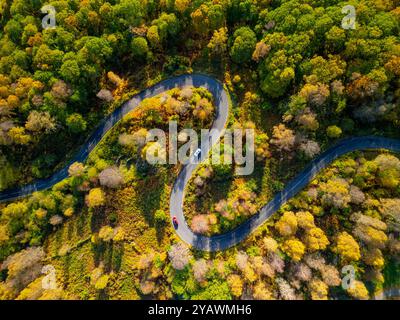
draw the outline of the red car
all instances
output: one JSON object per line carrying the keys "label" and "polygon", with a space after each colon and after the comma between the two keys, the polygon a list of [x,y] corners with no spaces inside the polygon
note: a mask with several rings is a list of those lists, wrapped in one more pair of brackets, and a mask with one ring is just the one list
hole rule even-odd
{"label": "red car", "polygon": [[177,216],[173,216],[172,221],[175,228],[179,227],[178,226],[178,221],[176,217]]}

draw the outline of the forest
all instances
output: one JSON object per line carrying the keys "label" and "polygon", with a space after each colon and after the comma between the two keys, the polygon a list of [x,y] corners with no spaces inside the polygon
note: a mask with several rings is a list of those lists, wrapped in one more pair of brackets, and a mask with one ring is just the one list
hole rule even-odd
{"label": "forest", "polygon": [[[0,0],[0,193],[48,177],[65,166],[103,119],[143,90],[163,80],[185,74],[206,74],[220,81],[229,94],[229,114],[227,129],[255,130],[255,170],[250,176],[236,176],[234,164],[213,164],[206,161],[198,167],[187,186],[183,209],[187,223],[195,234],[209,236],[223,234],[236,228],[253,216],[293,179],[313,159],[342,139],[357,136],[375,136],[400,139],[400,2],[396,0],[111,0],[64,0],[56,1]],[[209,90],[201,87],[173,88],[145,100],[108,132],[84,162],[76,162],[68,167],[68,177],[50,188],[19,199],[0,203],[0,299],[234,299],[281,300],[371,299],[388,289],[400,286],[400,155],[385,150],[359,151],[342,156],[325,169],[301,192],[291,199],[258,229],[238,245],[223,251],[207,252],[188,246],[179,238],[170,222],[170,194],[182,165],[153,165],[146,161],[146,154],[153,149],[158,155],[169,153],[155,142],[146,142],[148,131],[156,127],[167,131],[169,121],[176,121],[179,129],[190,128],[197,132],[212,125],[217,103]],[[41,8],[45,5],[55,7],[55,28],[43,28]],[[355,6],[355,29],[343,28],[343,8],[347,5]],[[352,288],[343,288],[343,270],[352,270],[355,279]],[[53,275],[55,287],[43,288],[43,278]],[[178,136],[179,145],[187,141],[187,136]]]}

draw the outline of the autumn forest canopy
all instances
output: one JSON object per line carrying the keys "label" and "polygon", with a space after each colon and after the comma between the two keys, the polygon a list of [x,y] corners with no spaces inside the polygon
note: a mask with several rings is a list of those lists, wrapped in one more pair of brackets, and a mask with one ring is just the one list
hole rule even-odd
{"label": "autumn forest canopy", "polygon": [[[56,10],[56,29],[42,30],[40,9],[45,3],[41,1],[1,1],[1,54],[0,67],[1,113],[2,179],[0,188],[10,187],[17,182],[48,176],[63,159],[65,148],[70,151],[91,131],[98,121],[124,98],[124,86],[116,79],[107,79],[106,74],[110,71],[132,75],[131,84],[137,87],[174,73],[195,70],[212,72],[236,86],[241,94],[246,90],[240,80],[240,70],[247,70],[242,82],[250,82],[255,91],[246,101],[268,110],[275,104],[288,122],[303,128],[311,134],[317,130],[317,120],[334,125],[328,132],[334,136],[345,130],[352,131],[355,121],[363,128],[365,123],[384,121],[396,128],[399,66],[399,12],[395,1],[355,1],[357,12],[357,30],[345,30],[341,28],[343,1],[186,1],[126,1],[113,2],[99,1],[56,1],[51,3]],[[113,97],[101,90],[111,87],[115,92]],[[232,79],[228,79],[230,71],[234,72]]]}

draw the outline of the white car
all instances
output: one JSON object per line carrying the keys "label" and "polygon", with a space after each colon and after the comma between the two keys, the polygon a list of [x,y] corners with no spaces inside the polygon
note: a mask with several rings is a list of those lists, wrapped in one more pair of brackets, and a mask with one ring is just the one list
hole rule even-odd
{"label": "white car", "polygon": [[202,152],[200,148],[199,148],[194,152],[193,157],[199,159],[201,155],[201,151]]}

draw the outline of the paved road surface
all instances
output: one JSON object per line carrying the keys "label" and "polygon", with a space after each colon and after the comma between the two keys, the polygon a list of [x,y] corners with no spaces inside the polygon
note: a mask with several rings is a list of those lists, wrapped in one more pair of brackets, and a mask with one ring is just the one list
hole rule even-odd
{"label": "paved road surface", "polygon": [[[358,150],[379,149],[385,149],[395,152],[400,152],[400,140],[369,136],[367,137],[360,137],[343,140],[322,154],[311,163],[265,206],[255,215],[232,231],[225,234],[209,237],[194,234],[186,223],[183,211],[183,204],[185,188],[198,164],[189,164],[183,167],[175,182],[170,199],[170,215],[178,217],[179,225],[176,231],[179,237],[187,243],[200,250],[209,251],[223,250],[238,244],[263,223],[286,202],[306,186],[318,173],[337,158],[347,153]],[[35,183],[18,188],[4,191],[0,193],[0,201],[8,201],[29,195],[33,192],[48,189],[68,176],[68,167],[74,162],[84,162],[89,154],[102,138],[123,116],[137,107],[143,99],[151,97],[176,87],[193,86],[206,88],[213,94],[217,108],[216,115],[208,137],[215,141],[219,139],[227,122],[229,111],[228,95],[222,84],[213,78],[205,75],[194,74],[180,76],[165,80],[143,91],[127,102],[105,119],[90,137],[71,161],[62,169],[49,178],[36,181]],[[206,157],[209,151],[207,147],[202,150],[200,162]]]}

